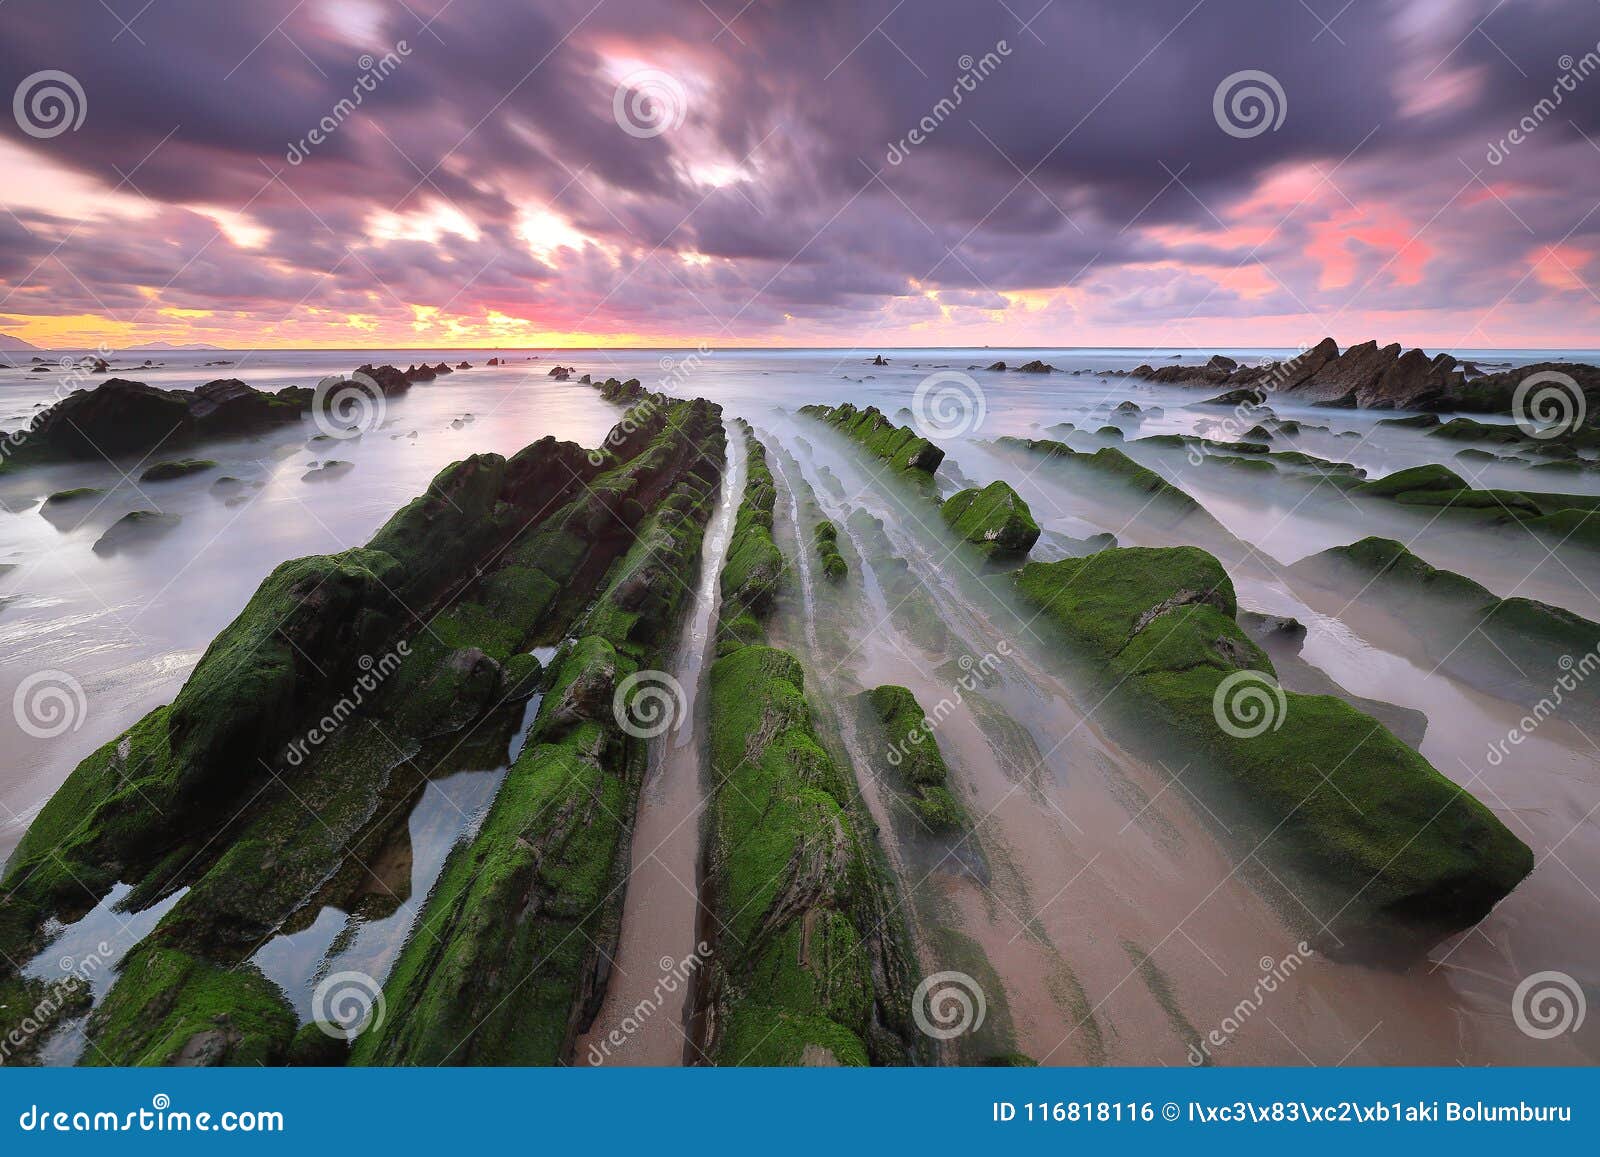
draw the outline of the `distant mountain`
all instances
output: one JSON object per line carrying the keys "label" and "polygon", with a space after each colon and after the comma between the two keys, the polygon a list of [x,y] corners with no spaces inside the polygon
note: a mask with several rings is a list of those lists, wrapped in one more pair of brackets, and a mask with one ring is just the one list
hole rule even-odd
{"label": "distant mountain", "polygon": [[40,348],[24,340],[8,334],[0,333],[0,351],[36,351]]}
{"label": "distant mountain", "polygon": [[224,348],[206,343],[175,344],[163,341],[155,341],[127,347],[129,351],[216,351]]}

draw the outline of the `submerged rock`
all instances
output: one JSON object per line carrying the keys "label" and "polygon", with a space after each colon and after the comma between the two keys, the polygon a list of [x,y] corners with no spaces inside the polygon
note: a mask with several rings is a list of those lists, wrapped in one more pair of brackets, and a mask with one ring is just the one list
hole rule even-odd
{"label": "submerged rock", "polygon": [[151,543],[176,529],[181,520],[180,515],[144,510],[138,510],[126,514],[103,533],[93,546],[93,552],[102,555],[112,555],[122,550],[139,547]]}
{"label": "submerged rock", "polygon": [[1268,857],[1326,932],[1309,933],[1324,951],[1399,965],[1415,962],[1435,943],[1478,922],[1532,870],[1533,853],[1485,807],[1430,766],[1422,756],[1340,699],[1287,692],[1277,682],[1271,661],[1239,627],[1232,584],[1216,559],[1194,547],[1161,549],[1117,548],[1078,560],[1028,564],[1018,574],[1018,590],[1053,621],[1075,649],[1103,664],[1103,677],[1122,697],[1120,707],[1147,729],[1158,726],[1186,751],[1205,758],[1190,778],[1239,821],[1229,824],[1232,838]]}
{"label": "submerged rock", "polygon": [[885,685],[860,694],[857,702],[875,723],[884,743],[872,750],[885,752],[878,762],[887,766],[880,769],[886,780],[899,786],[900,796],[921,826],[933,832],[958,832],[968,825],[966,813],[948,787],[949,770],[933,733],[934,729],[911,690],[902,686]]}
{"label": "submerged rock", "polygon": [[1294,563],[1289,571],[1313,584],[1354,596],[1409,625],[1427,660],[1470,686],[1504,697],[1524,708],[1550,696],[1557,682],[1569,677],[1572,685],[1553,692],[1571,710],[1591,719],[1600,713],[1600,683],[1591,684],[1583,677],[1565,675],[1600,642],[1600,626],[1565,609],[1520,597],[1502,599],[1466,576],[1435,568],[1394,540],[1370,537],[1346,546],[1333,548]]}
{"label": "submerged rock", "polygon": [[1334,695],[1382,724],[1407,746],[1420,750],[1427,731],[1428,717],[1421,711],[1352,694],[1321,670],[1300,656],[1307,629],[1296,619],[1240,610],[1238,624],[1269,654],[1284,689],[1308,695]]}
{"label": "submerged rock", "polygon": [[78,487],[54,492],[45,499],[44,507],[63,505],[80,502],[84,500],[104,493],[103,489],[92,487]]}
{"label": "submerged rock", "polygon": [[336,479],[350,472],[354,467],[353,463],[341,460],[329,460],[318,465],[314,465],[302,475],[301,480],[307,482],[327,481]]}
{"label": "submerged rock", "polygon": [[159,462],[146,469],[140,476],[141,481],[150,482],[171,480],[217,467],[217,461],[210,459],[196,459],[186,458]]}

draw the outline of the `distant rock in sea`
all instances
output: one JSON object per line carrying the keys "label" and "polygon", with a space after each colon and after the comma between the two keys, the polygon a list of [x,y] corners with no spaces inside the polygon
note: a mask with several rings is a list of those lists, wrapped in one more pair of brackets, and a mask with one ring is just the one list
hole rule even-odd
{"label": "distant rock in sea", "polygon": [[1454,410],[1509,414],[1517,386],[1527,377],[1543,372],[1569,377],[1584,394],[1591,423],[1600,416],[1600,393],[1600,368],[1580,363],[1540,363],[1490,374],[1445,352],[1431,356],[1419,349],[1403,350],[1397,342],[1381,347],[1372,339],[1340,351],[1331,336],[1291,358],[1242,367],[1233,359],[1217,354],[1203,365],[1138,366],[1131,375],[1152,382],[1184,386],[1228,386],[1232,395],[1246,389],[1281,395],[1302,404],[1369,409]]}

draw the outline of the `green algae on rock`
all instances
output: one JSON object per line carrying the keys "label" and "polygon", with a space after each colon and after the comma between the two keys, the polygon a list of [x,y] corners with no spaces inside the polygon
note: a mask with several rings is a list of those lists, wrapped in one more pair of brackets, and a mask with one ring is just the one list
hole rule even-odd
{"label": "green algae on rock", "polygon": [[[695,567],[721,472],[723,443],[719,408],[698,402],[662,404],[663,423],[651,447],[665,440],[675,447],[668,489],[657,479],[597,479],[594,490],[640,497],[658,490],[629,550],[609,570],[593,605],[551,665],[552,677],[529,735],[475,839],[453,851],[385,988],[389,999],[410,1012],[357,1040],[352,1064],[559,1064],[571,1061],[574,1043],[600,1010],[619,933],[635,809],[645,767],[645,733],[630,725],[630,705],[622,700],[631,678],[660,657],[690,588],[673,578]],[[646,450],[618,471],[665,460]],[[508,936],[502,914],[525,912]]]}
{"label": "green algae on rock", "polygon": [[[1231,837],[1260,846],[1328,924],[1324,950],[1391,962],[1414,961],[1439,939],[1475,924],[1532,869],[1532,853],[1487,808],[1373,720],[1336,698],[1295,694],[1278,689],[1270,661],[1239,627],[1232,584],[1217,559],[1196,548],[1111,548],[1083,559],[1028,564],[1018,574],[1018,590],[1054,622],[1075,649],[1099,665],[1146,730],[1156,724],[1209,765],[1209,793],[1241,818]],[[1253,680],[1273,702],[1264,729],[1224,728],[1226,699],[1241,678]]]}
{"label": "green algae on rock", "polygon": [[1000,557],[1025,555],[1037,541],[1041,531],[1026,502],[1005,481],[996,481],[981,489],[975,488],[960,491],[945,501],[940,509],[942,517],[964,540],[977,546],[987,554]]}
{"label": "green algae on rock", "polygon": [[842,580],[848,571],[847,565],[838,548],[838,526],[824,517],[816,526],[813,533],[813,541],[821,561],[824,575],[831,580],[836,581]]}
{"label": "green algae on rock", "polygon": [[[184,884],[190,888],[148,937],[149,952],[177,952],[196,965],[170,968],[172,1008],[202,998],[213,969],[241,970],[246,952],[308,904],[366,830],[392,778],[421,774],[407,763],[427,737],[503,716],[503,706],[531,693],[537,664],[518,661],[531,642],[562,635],[598,585],[605,595],[597,605],[624,649],[644,649],[658,636],[642,624],[667,612],[637,561],[601,582],[628,549],[682,548],[671,564],[689,569],[700,543],[683,523],[703,518],[719,468],[721,425],[717,408],[701,402],[664,406],[643,427],[616,441],[637,452],[606,471],[578,446],[545,439],[510,459],[481,454],[449,467],[361,549],[286,563],[272,574],[245,610],[212,644],[171,706],[160,708],[83,762],[42,811],[8,866],[0,945],[14,961],[30,956],[46,919],[82,911],[85,896],[123,879],[134,885],[126,904],[135,911]],[[163,1011],[145,1006],[120,979],[89,1029],[137,1042],[167,1040]],[[236,1046],[195,1040],[200,1060],[220,1063]],[[281,1041],[250,1056],[280,1055],[296,1027],[290,1014]],[[258,1031],[276,1031],[277,1019],[264,1018]],[[306,824],[307,806],[324,822]]]}
{"label": "green algae on rock", "polygon": [[121,963],[118,982],[90,1018],[89,1033],[94,1043],[84,1056],[85,1065],[153,1065],[252,1066],[283,1063],[296,1025],[295,1014],[279,989],[252,967],[224,967],[191,954],[146,943],[135,947]]}
{"label": "green algae on rock", "polygon": [[934,725],[908,688],[885,684],[859,696],[862,705],[876,721],[886,745],[882,759],[892,780],[899,782],[902,796],[913,813],[932,831],[955,831],[966,827],[968,821],[964,810],[949,789],[949,771],[933,733]]}
{"label": "green algae on rock", "polygon": [[766,645],[763,621],[771,598],[727,602],[749,590],[747,557],[777,554],[770,535],[774,488],[759,442],[752,441],[749,473],[723,576],[722,640],[709,677],[708,707],[712,794],[707,842],[706,892],[718,932],[703,995],[704,1052],[720,1065],[904,1064],[913,1046],[907,997],[912,963],[890,894],[892,885],[868,834],[853,784],[818,739],[799,661],[785,651]]}
{"label": "green algae on rock", "polygon": [[718,652],[764,638],[761,621],[768,612],[785,578],[785,560],[772,535],[777,488],[767,460],[765,448],[746,423],[739,423],[746,448],[746,482],[719,582],[721,597],[718,624]]}
{"label": "green algae on rock", "polygon": [[852,403],[843,403],[837,406],[818,404],[803,406],[800,411],[833,426],[860,443],[874,454],[903,470],[933,475],[944,458],[944,451],[908,427],[897,426],[873,406],[860,411]]}
{"label": "green algae on rock", "polygon": [[1351,495],[1388,500],[1403,506],[1433,508],[1461,517],[1486,519],[1492,524],[1517,525],[1554,541],[1554,550],[1569,544],[1590,549],[1600,546],[1600,520],[1591,517],[1600,512],[1600,496],[1527,490],[1475,489],[1448,467],[1429,463],[1346,488]]}
{"label": "green algae on rock", "polygon": [[1003,436],[992,443],[995,448],[1016,455],[1044,458],[1052,467],[1077,478],[1126,491],[1130,498],[1139,501],[1138,517],[1159,520],[1171,528],[1182,527],[1184,531],[1208,542],[1244,553],[1246,549],[1194,498],[1152,470],[1142,465],[1117,448],[1104,447],[1092,453],[1076,451],[1060,441]]}

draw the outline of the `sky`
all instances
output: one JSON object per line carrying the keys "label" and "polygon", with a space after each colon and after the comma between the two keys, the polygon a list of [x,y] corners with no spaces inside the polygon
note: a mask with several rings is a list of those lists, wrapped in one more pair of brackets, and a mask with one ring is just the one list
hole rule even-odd
{"label": "sky", "polygon": [[233,347],[530,347],[611,345],[1284,347],[1374,338],[1437,350],[1600,346],[1600,5],[1593,0],[296,0],[7,0],[0,9],[0,93],[13,93],[12,117],[0,116],[0,330],[48,348],[122,347],[154,340]]}

